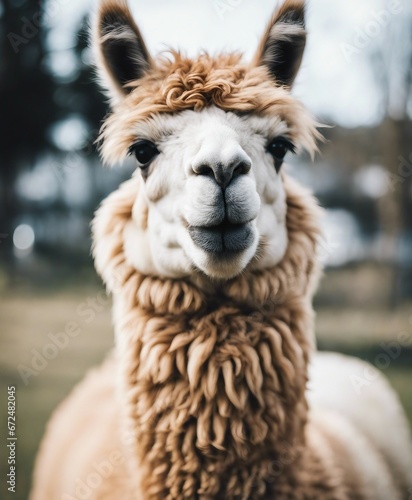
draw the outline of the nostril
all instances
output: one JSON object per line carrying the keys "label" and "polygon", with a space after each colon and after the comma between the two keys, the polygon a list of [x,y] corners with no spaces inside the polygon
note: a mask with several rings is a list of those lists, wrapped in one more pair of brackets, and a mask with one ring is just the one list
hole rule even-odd
{"label": "nostril", "polygon": [[233,177],[246,174],[250,171],[251,167],[251,163],[248,161],[241,160],[237,165],[236,165],[233,171]]}
{"label": "nostril", "polygon": [[192,169],[193,170],[195,174],[205,176],[214,176],[214,172],[212,167],[210,165],[206,164],[201,164],[199,165],[193,166]]}
{"label": "nostril", "polygon": [[215,180],[218,185],[225,189],[234,177],[248,173],[251,168],[251,161],[248,159],[238,157],[232,161],[227,163],[217,162],[215,163],[199,162],[192,164],[192,171],[197,175],[206,176]]}

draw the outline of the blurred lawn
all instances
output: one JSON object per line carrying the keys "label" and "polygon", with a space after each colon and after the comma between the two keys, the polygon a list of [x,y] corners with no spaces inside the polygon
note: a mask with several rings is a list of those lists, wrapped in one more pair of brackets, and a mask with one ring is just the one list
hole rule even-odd
{"label": "blurred lawn", "polygon": [[[27,500],[34,457],[46,423],[53,409],[67,394],[76,382],[82,378],[89,367],[100,362],[112,347],[112,331],[109,301],[102,306],[100,302],[102,289],[92,286],[74,287],[59,291],[34,291],[13,292],[0,298],[1,335],[0,364],[0,374],[2,382],[2,401],[0,408],[1,436],[6,436],[6,421],[7,385],[17,385],[18,439],[18,492],[13,496],[5,490],[0,489],[0,498],[5,499]],[[373,362],[380,348],[379,343],[393,340],[400,331],[412,331],[410,313],[412,309],[408,304],[393,311],[361,307],[344,309],[334,306],[318,309],[317,328],[320,347],[356,354]],[[26,386],[16,370],[19,364],[30,366],[34,349],[39,351],[50,342],[48,335],[64,330],[68,322],[75,322],[82,331],[77,337],[71,338],[67,346],[58,353],[37,376],[30,377]],[[412,370],[410,351],[406,351],[384,371],[399,394],[412,422]],[[1,447],[2,478],[4,477],[5,447]],[[1,488],[6,486],[2,480]]]}

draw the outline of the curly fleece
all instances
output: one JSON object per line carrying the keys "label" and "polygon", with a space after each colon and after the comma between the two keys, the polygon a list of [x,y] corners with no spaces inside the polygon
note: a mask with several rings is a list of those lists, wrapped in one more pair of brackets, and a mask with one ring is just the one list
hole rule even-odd
{"label": "curly fleece", "polygon": [[[312,329],[311,297],[318,272],[315,259],[318,234],[316,204],[308,194],[285,176],[288,208],[287,217],[289,244],[285,257],[276,268],[258,272],[247,271],[239,277],[214,288],[199,275],[185,280],[169,280],[142,275],[127,264],[123,251],[122,234],[136,199],[137,179],[129,181],[107,199],[97,213],[93,228],[95,241],[94,254],[97,268],[113,293],[115,304],[115,319],[121,363],[122,390],[126,399],[129,429],[134,437],[134,449],[139,471],[139,488],[147,499],[201,498],[206,499],[263,499],[279,495],[283,498],[348,498],[340,469],[326,466],[322,453],[308,445],[305,435],[307,408],[305,397],[308,358],[311,349]],[[278,474],[277,465],[291,450],[293,455],[282,467],[282,475]]]}

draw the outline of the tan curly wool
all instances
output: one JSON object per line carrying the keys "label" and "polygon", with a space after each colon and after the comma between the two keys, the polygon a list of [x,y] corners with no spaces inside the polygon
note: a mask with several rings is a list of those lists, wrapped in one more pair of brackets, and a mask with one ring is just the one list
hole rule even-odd
{"label": "tan curly wool", "polygon": [[98,270],[114,294],[116,327],[123,382],[138,468],[139,488],[147,499],[215,498],[230,499],[290,498],[346,498],[338,469],[326,465],[320,453],[308,446],[305,437],[307,407],[304,395],[307,375],[307,364],[312,338],[312,311],[310,302],[317,271],[315,252],[318,235],[316,204],[310,196],[285,176],[288,208],[287,221],[289,244],[285,257],[276,268],[258,272],[247,271],[240,277],[217,286],[198,276],[184,280],[168,280],[141,275],[127,265],[123,252],[122,235],[138,193],[139,179],[130,180],[104,202],[94,221],[95,257]]}
{"label": "tan curly wool", "polygon": [[[276,268],[263,271],[246,270],[241,276],[226,283],[217,284],[196,271],[185,280],[171,280],[142,275],[126,263],[124,253],[123,232],[139,199],[140,177],[131,179],[105,201],[96,215],[93,227],[95,264],[114,298],[114,318],[124,393],[134,442],[138,491],[146,499],[216,498],[229,499],[258,499],[282,493],[299,499],[299,491],[327,494],[340,499],[334,475],[323,463],[320,454],[306,446],[305,435],[307,408],[305,396],[308,357],[313,337],[311,299],[318,272],[315,251],[318,235],[316,203],[309,194],[284,175],[288,206],[287,221],[289,244],[285,257]],[[246,66],[237,54],[213,58],[205,54],[193,61],[174,52],[171,60],[163,60],[138,81],[129,85],[133,90],[115,109],[104,125],[101,136],[104,159],[109,163],[122,160],[134,138],[136,124],[159,113],[172,113],[186,109],[201,110],[211,104],[228,111],[276,114],[286,121],[296,142],[310,151],[314,151],[318,131],[310,115],[284,88],[274,86],[265,67]],[[146,226],[146,208],[143,199],[140,205],[140,224]]]}
{"label": "tan curly wool", "polygon": [[[210,278],[217,275],[196,268],[187,248],[178,247],[188,258],[188,264],[173,275],[180,279],[159,277],[161,267],[146,265],[145,256],[159,251],[166,260],[169,247],[149,243],[144,235],[155,229],[162,231],[168,219],[153,219],[152,203],[161,202],[174,178],[165,176],[163,183],[149,185],[139,170],[102,203],[93,222],[93,251],[96,267],[113,299],[113,321],[116,335],[115,352],[101,367],[90,373],[58,408],[49,423],[36,462],[31,500],[399,500],[407,499],[412,482],[412,454],[406,420],[394,393],[379,376],[358,398],[350,380],[372,367],[339,355],[314,354],[312,298],[320,272],[317,254],[319,209],[313,197],[284,173],[279,171],[286,197],[286,211],[281,214],[285,253],[266,264],[264,260],[272,241],[263,230],[254,256],[238,277],[226,281]],[[180,135],[171,124],[188,116],[207,115],[211,106],[245,119],[282,123],[292,144],[313,154],[320,135],[310,114],[289,92],[302,58],[306,35],[304,24],[304,0],[287,0],[275,11],[252,62],[247,65],[237,53],[212,57],[205,53],[193,60],[173,51],[168,58],[152,59],[125,0],[100,0],[93,32],[98,71],[112,104],[112,112],[106,119],[100,136],[103,161],[110,165],[123,160],[140,138],[159,144],[170,134]],[[165,155],[169,172],[182,174],[182,156]],[[183,200],[171,197],[167,209]],[[263,137],[271,135],[264,124]]]}
{"label": "tan curly wool", "polygon": [[129,84],[131,91],[125,99],[115,105],[113,113],[105,120],[100,138],[102,142],[102,155],[105,162],[111,164],[122,161],[125,157],[130,146],[135,141],[136,124],[160,113],[175,113],[189,109],[199,111],[212,105],[224,110],[242,113],[255,113],[276,116],[287,123],[290,136],[301,149],[307,149],[311,154],[317,150],[316,141],[322,138],[316,127],[317,124],[311,115],[300,102],[293,98],[287,88],[274,85],[266,67],[245,64],[240,54],[223,54],[217,57],[212,57],[206,53],[193,60],[176,51],[170,51],[170,57],[157,58],[156,63],[141,79]]}
{"label": "tan curly wool", "polygon": [[[389,500],[406,499],[412,461],[406,422],[395,396],[379,379],[357,399],[349,378],[365,369],[365,365],[331,355],[323,358],[314,354],[312,298],[320,272],[317,255],[319,209],[313,197],[284,173],[280,172],[286,196],[287,251],[275,267],[257,270],[268,241],[261,237],[255,256],[239,276],[228,281],[213,279],[188,264],[185,277],[170,279],[154,275],[156,268],[131,262],[139,252],[156,252],[156,245],[147,249],[144,239],[130,240],[130,229],[142,235],[148,228],[150,204],[162,199],[161,184],[149,194],[139,170],[102,203],[93,222],[93,253],[96,267],[113,298],[113,320],[116,336],[116,353],[79,385],[51,418],[36,464],[31,500]],[[105,82],[113,107],[101,130],[101,155],[107,164],[123,161],[138,137],[160,142],[169,133],[165,116],[186,110],[201,111],[211,106],[243,116],[268,115],[285,123],[290,141],[313,155],[319,135],[312,116],[290,94],[290,85],[299,66],[305,38],[303,0],[288,0],[275,12],[251,65],[235,54],[212,57],[205,53],[192,60],[175,51],[167,58],[152,60],[125,0],[100,0],[94,33],[100,75]],[[309,372],[314,380],[313,359],[317,358],[321,368],[316,383],[322,396],[315,405],[307,386]],[[267,58],[276,66],[290,58],[293,64],[279,73],[284,79],[277,82]],[[156,127],[156,120],[165,126]]]}

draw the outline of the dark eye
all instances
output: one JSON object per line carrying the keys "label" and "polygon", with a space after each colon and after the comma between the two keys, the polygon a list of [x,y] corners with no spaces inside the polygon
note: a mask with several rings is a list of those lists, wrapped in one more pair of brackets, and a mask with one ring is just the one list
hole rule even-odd
{"label": "dark eye", "polygon": [[140,140],[133,145],[129,150],[130,154],[134,154],[139,164],[139,168],[144,168],[148,166],[151,161],[159,154],[159,150],[157,148],[155,144],[150,141],[146,140]]}
{"label": "dark eye", "polygon": [[284,138],[280,137],[276,138],[269,143],[267,148],[268,152],[272,155],[275,161],[275,167],[277,172],[279,172],[281,166],[286,155],[288,151],[295,153],[295,146],[288,140]]}

